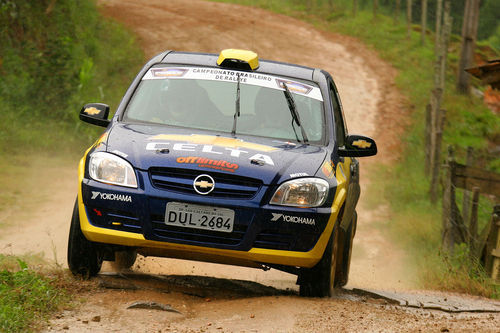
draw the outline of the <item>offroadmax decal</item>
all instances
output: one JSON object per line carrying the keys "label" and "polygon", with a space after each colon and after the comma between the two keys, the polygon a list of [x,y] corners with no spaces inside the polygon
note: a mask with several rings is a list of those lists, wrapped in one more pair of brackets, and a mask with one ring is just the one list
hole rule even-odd
{"label": "offroadmax decal", "polygon": [[207,158],[201,157],[195,157],[189,156],[191,157],[178,157],[176,160],[177,163],[188,164],[196,164],[202,168],[209,168],[233,172],[238,169],[239,165],[235,163],[231,163],[227,161],[223,160],[215,160]]}
{"label": "offroadmax decal", "polygon": [[285,222],[302,224],[311,225],[315,225],[315,219],[313,218],[301,217],[297,216],[293,216],[276,213],[272,213],[273,216],[271,220],[272,222],[281,220]]}
{"label": "offroadmax decal", "polygon": [[98,198],[102,200],[118,201],[127,202],[132,202],[132,199],[130,195],[117,194],[109,193],[104,193],[96,191],[92,191],[92,195],[91,200],[96,200],[94,199]]}
{"label": "offroadmax decal", "polygon": [[218,81],[231,82],[238,82],[238,74],[240,78],[240,84],[245,84],[264,87],[279,90],[285,90],[283,83],[286,83],[289,90],[297,94],[309,97],[316,100],[323,101],[320,89],[316,86],[271,75],[257,73],[236,71],[232,70],[204,67],[156,67],[149,70],[141,80],[172,79],[192,79]]}

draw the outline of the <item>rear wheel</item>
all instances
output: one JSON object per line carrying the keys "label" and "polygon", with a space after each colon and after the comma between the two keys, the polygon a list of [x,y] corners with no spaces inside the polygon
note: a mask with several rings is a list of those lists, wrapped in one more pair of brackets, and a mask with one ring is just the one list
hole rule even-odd
{"label": "rear wheel", "polygon": [[76,201],[75,204],[71,221],[68,244],[68,251],[67,255],[69,270],[75,275],[79,275],[87,279],[97,275],[101,268],[102,264],[102,254],[99,250],[99,246],[97,244],[86,239],[81,229],[80,225],[78,204]]}
{"label": "rear wheel", "polygon": [[321,260],[312,268],[302,268],[298,277],[298,283],[300,287],[300,295],[306,297],[328,297],[333,295],[335,286],[337,254],[338,250],[337,246],[338,242],[338,226],[335,226]]}

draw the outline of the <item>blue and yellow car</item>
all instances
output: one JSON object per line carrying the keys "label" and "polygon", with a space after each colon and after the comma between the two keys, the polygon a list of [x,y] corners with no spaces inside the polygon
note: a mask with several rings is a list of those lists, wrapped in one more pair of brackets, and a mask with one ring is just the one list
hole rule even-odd
{"label": "blue and yellow car", "polygon": [[347,284],[352,244],[357,222],[356,207],[359,196],[359,165],[356,157],[376,155],[377,149],[374,140],[364,136],[348,134],[339,96],[331,75],[323,70],[261,59],[252,51],[228,49],[218,54],[207,54],[166,51],[154,57],[143,67],[126,92],[112,119],[108,120],[109,106],[99,103],[85,104],[80,113],[80,120],[106,128],[103,134],[85,153],[79,164],[79,187],[69,234],[68,263],[73,274],[88,277],[97,275],[104,260],[119,261],[123,267],[131,267],[137,255],[169,257],[267,269],[272,268],[295,274],[303,296],[330,296],[335,288]]}

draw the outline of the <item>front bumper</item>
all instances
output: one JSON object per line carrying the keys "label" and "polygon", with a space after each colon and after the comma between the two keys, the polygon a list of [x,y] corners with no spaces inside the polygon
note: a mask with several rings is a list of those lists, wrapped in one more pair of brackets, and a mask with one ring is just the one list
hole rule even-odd
{"label": "front bumper", "polygon": [[[345,189],[338,187],[333,205],[327,208],[307,209],[266,205],[261,205],[265,192],[264,188],[253,200],[224,199],[173,193],[153,187],[146,172],[138,171],[140,189],[132,189],[100,183],[84,177],[84,159],[80,164],[80,185],[78,199],[81,228],[87,239],[96,242],[134,247],[141,253],[148,255],[170,257],[256,267],[262,264],[270,264],[303,267],[312,267],[320,260],[334,226],[340,208],[345,198]],[[235,210],[235,227],[232,233],[225,233],[192,229],[169,227],[163,222],[166,202],[173,201],[228,208]],[[273,212],[293,216],[313,218],[315,223],[306,225],[281,221],[272,221]],[[101,198],[100,192],[108,194]]]}

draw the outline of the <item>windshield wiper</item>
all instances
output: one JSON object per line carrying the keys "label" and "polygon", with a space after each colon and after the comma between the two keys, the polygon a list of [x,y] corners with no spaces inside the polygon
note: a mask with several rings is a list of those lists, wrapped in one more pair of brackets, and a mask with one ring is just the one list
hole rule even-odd
{"label": "windshield wiper", "polygon": [[293,120],[300,127],[303,140],[304,144],[308,142],[308,139],[304,128],[301,123],[300,118],[300,117],[297,111],[295,102],[287,85],[284,81],[283,85],[285,89],[284,92],[287,102],[290,111],[293,119],[292,122],[292,127],[295,129],[293,126]]}
{"label": "windshield wiper", "polygon": [[240,75],[241,74],[237,73],[237,86],[236,95],[235,108],[235,112],[234,117],[232,130],[231,134],[234,136],[236,132],[237,118],[238,117],[240,116]]}

